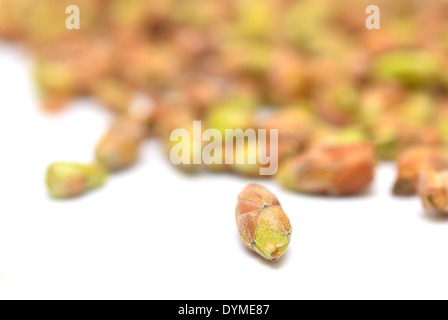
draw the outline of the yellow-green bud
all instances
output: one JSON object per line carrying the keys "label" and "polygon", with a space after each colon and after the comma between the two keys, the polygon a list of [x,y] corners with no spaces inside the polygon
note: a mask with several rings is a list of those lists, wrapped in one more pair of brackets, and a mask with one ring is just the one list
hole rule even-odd
{"label": "yellow-green bud", "polygon": [[374,66],[374,75],[381,80],[391,80],[398,81],[406,85],[413,86],[423,86],[429,84],[437,78],[440,70],[440,64],[436,57],[426,52],[403,51],[401,52],[395,52],[384,55],[377,60]]}
{"label": "yellow-green bud", "polygon": [[285,252],[289,245],[292,231],[291,222],[283,210],[277,198],[265,188],[259,185],[251,184],[244,189],[238,196],[238,202],[236,210],[236,221],[242,239],[247,246],[264,258],[271,261],[277,261]]}
{"label": "yellow-green bud", "polygon": [[46,176],[46,184],[51,196],[57,198],[70,198],[79,196],[89,191],[97,188],[101,186],[106,182],[108,174],[102,166],[96,164],[88,165],[72,163],[58,162],[49,166]]}

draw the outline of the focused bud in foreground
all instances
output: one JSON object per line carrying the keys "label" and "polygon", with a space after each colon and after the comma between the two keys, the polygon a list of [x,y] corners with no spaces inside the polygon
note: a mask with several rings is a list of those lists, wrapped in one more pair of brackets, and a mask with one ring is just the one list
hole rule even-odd
{"label": "focused bud in foreground", "polygon": [[89,191],[97,188],[101,186],[106,182],[108,174],[101,166],[95,164],[93,165],[87,165],[72,163],[57,162],[53,164],[48,168],[46,176],[46,182],[50,195],[55,198],[70,198],[79,196]]}
{"label": "focused bud in foreground", "polygon": [[397,162],[398,176],[394,186],[393,193],[400,196],[413,195],[416,193],[418,180],[421,173],[429,170],[440,170],[448,168],[448,154],[441,149],[442,148],[423,146],[417,146],[409,149],[402,153]]}
{"label": "focused bud in foreground", "polygon": [[422,174],[421,175],[418,184],[418,193],[423,203],[425,209],[429,212],[434,211],[448,214],[448,170],[439,172],[433,171],[428,171]]}
{"label": "focused bud in foreground", "polygon": [[292,231],[291,223],[281,206],[276,196],[262,186],[251,184],[244,189],[238,196],[238,203],[236,209],[236,218],[237,226],[243,241],[249,248],[268,260],[273,261],[277,261],[285,252],[289,245]]}
{"label": "focused bud in foreground", "polygon": [[279,172],[277,177],[280,183],[285,187],[292,190],[305,193],[339,196],[344,196],[360,194],[366,190],[374,178],[375,163],[373,146],[369,144],[357,144],[353,145],[348,145],[332,147],[323,147],[298,156],[283,164]]}

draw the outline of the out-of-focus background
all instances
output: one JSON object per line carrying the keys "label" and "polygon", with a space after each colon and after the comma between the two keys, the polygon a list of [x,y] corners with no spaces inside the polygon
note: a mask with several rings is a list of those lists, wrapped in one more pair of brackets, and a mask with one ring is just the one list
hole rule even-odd
{"label": "out-of-focus background", "polygon": [[[444,254],[448,217],[425,212],[418,197],[396,197],[391,194],[397,174],[394,162],[403,151],[418,144],[431,144],[445,149],[447,37],[447,4],[442,1],[401,1],[351,4],[347,1],[271,1],[240,1],[235,10],[235,1],[157,1],[157,5],[143,1],[54,1],[0,0],[0,148],[0,298],[274,299],[367,298],[446,298],[448,258]],[[166,137],[168,130],[201,118],[209,127],[256,126],[238,120],[262,110],[271,114],[293,107],[299,113],[300,135],[288,135],[283,150],[284,161],[311,148],[352,143],[373,143],[379,163],[373,184],[360,195],[339,198],[304,194],[284,189],[276,179],[259,179],[251,167],[202,169],[173,167],[167,156]],[[54,200],[45,187],[45,169],[54,161],[92,162],[100,142],[116,119],[136,114],[130,107],[137,92],[153,101],[141,118],[147,138],[138,141],[138,160],[118,164],[127,168],[112,175],[105,186],[76,199]],[[277,195],[295,230],[287,254],[276,264],[265,261],[244,247],[235,225],[234,212],[238,193],[250,182],[262,183]],[[365,8],[374,3],[381,9],[381,30],[367,30]],[[81,30],[67,30],[65,8],[72,3],[80,6]],[[117,163],[102,159],[112,172]]]}

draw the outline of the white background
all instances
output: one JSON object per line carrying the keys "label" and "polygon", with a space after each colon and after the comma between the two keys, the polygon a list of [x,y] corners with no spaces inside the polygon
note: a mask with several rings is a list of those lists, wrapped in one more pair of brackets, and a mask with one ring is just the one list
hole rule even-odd
{"label": "white background", "polygon": [[418,199],[396,199],[389,194],[395,175],[393,165],[383,165],[378,169],[376,181],[369,194],[361,197],[340,199],[304,196],[284,191],[273,181],[261,181],[277,195],[290,218],[294,229],[291,245],[283,259],[276,264],[266,262],[246,249],[241,242],[233,220],[237,194],[251,181],[233,176],[204,174],[196,177],[185,176],[170,165],[157,141],[149,142],[143,150],[140,165],[111,179],[106,187],[80,199],[60,202],[49,199],[44,184],[44,176],[47,165],[56,160],[89,161],[96,143],[110,120],[110,115],[90,102],[78,102],[62,113],[52,117],[39,111],[31,76],[31,62],[22,52],[9,46],[0,46],[0,298],[87,299],[93,298],[176,299],[217,299],[414,298],[448,298],[448,217],[424,214]]}

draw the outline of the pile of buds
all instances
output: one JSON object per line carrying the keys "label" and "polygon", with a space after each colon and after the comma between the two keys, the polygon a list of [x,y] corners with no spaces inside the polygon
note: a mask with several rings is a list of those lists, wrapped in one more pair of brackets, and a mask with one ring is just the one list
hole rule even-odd
{"label": "pile of buds", "polygon": [[[72,0],[70,4],[79,7],[80,29],[69,30],[66,26],[66,2],[50,0],[2,0],[0,4],[0,38],[24,44],[31,52],[35,61],[35,76],[43,108],[50,112],[60,111],[71,100],[80,96],[90,96],[116,115],[116,119],[98,144],[93,165],[54,163],[48,170],[47,184],[51,195],[58,198],[77,196],[104,184],[108,173],[126,169],[138,161],[140,145],[147,139],[158,138],[165,142],[168,155],[173,143],[169,138],[173,130],[181,128],[191,132],[195,121],[203,121],[205,128],[223,132],[227,129],[278,129],[279,170],[276,178],[283,186],[298,192],[336,196],[356,195],[365,192],[374,178],[377,161],[397,161],[398,177],[392,192],[399,196],[420,194],[426,209],[448,213],[448,157],[446,151],[448,140],[448,31],[445,24],[448,18],[448,3],[442,0],[396,1],[377,0],[376,4],[381,10],[381,29],[366,29],[366,6],[358,2],[337,0],[156,0]],[[256,164],[180,164],[180,168],[189,172],[209,171],[233,173],[256,178],[263,163]],[[257,153],[257,147],[247,143],[246,154]],[[263,251],[264,256],[274,253]]]}

